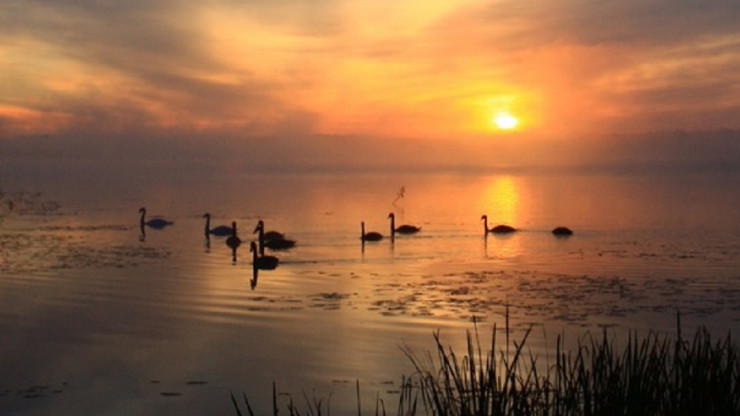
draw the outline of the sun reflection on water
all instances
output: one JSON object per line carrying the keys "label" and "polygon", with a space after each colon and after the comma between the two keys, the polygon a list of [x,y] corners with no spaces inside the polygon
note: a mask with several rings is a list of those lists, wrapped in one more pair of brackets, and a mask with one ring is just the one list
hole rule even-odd
{"label": "sun reflection on water", "polygon": [[510,176],[493,178],[485,189],[482,197],[483,201],[482,205],[488,209],[486,213],[489,217],[489,221],[496,224],[507,224],[516,227],[519,218],[520,200],[520,187],[516,180]]}

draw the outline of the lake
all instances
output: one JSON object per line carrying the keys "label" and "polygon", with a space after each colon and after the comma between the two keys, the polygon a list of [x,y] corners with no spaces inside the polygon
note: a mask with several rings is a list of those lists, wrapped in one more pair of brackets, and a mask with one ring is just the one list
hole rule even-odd
{"label": "lake", "polygon": [[[253,174],[235,165],[202,173],[156,165],[125,173],[61,165],[38,170],[31,166],[1,172],[0,281],[0,414],[79,414],[132,415],[167,414],[235,414],[229,395],[246,393],[257,413],[270,412],[272,383],[303,405],[305,396],[327,399],[334,414],[356,413],[355,382],[359,380],[363,413],[374,414],[376,396],[382,398],[389,410],[395,408],[401,377],[414,371],[402,347],[421,353],[434,350],[433,331],[462,355],[466,331],[473,330],[473,316],[485,341],[493,325],[503,329],[507,308],[514,340],[533,327],[528,345],[537,355],[548,356],[559,334],[573,347],[588,330],[599,335],[604,328],[625,343],[627,331],[675,333],[677,310],[686,333],[703,324],[720,336],[740,324],[740,175],[734,171],[655,172],[351,173]],[[276,270],[261,270],[255,278],[248,242],[259,219],[298,243],[290,251],[270,252],[281,260]],[[236,222],[243,244],[233,253],[222,237],[205,238],[203,214],[212,214],[212,226]],[[146,207],[149,219],[160,214],[175,223],[162,230],[139,230],[139,207]],[[490,226],[507,223],[521,230],[511,235],[484,237],[482,215],[487,214]],[[389,238],[391,211],[397,222],[421,226],[420,233]],[[379,242],[360,243],[360,222],[386,236]],[[550,231],[561,224],[575,230],[569,238],[556,238]]]}

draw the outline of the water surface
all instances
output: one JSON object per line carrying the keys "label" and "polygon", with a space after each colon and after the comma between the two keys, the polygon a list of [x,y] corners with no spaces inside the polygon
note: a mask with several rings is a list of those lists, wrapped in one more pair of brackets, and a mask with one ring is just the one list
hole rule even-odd
{"label": "water surface", "polygon": [[[254,175],[231,166],[205,175],[154,167],[139,171],[122,173],[73,171],[36,181],[12,171],[2,177],[3,207],[0,229],[0,330],[7,335],[0,347],[0,414],[191,414],[234,413],[228,394],[246,392],[257,409],[270,409],[271,382],[297,399],[331,396],[332,412],[355,411],[355,379],[361,383],[365,413],[373,411],[377,394],[393,405],[401,376],[413,371],[400,346],[421,352],[433,349],[432,331],[439,330],[448,345],[460,348],[475,316],[484,334],[495,324],[502,328],[507,307],[515,336],[534,325],[531,347],[545,356],[560,333],[573,345],[585,331],[675,331],[677,309],[686,331],[703,324],[719,334],[736,327],[740,321],[740,204],[737,174],[715,172],[684,174],[434,174]],[[272,253],[281,259],[277,270],[260,272],[255,282],[247,243],[259,218],[298,242],[294,250]],[[205,239],[203,213],[213,215],[213,226],[237,221],[243,244],[234,255],[221,238]],[[143,206],[176,222],[166,229],[140,231],[138,209]],[[491,226],[504,222],[521,230],[513,235],[484,237],[481,215],[487,213]],[[417,235],[389,237],[388,213],[395,212],[397,224],[410,223],[423,228]],[[360,244],[360,222],[387,236],[382,242]],[[549,230],[563,224],[576,231],[571,238],[555,238]]]}

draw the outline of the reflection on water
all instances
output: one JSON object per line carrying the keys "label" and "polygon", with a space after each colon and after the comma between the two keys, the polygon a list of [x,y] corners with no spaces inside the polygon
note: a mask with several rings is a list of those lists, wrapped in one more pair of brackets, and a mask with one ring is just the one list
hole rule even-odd
{"label": "reflection on water", "polygon": [[[431,348],[431,331],[441,328],[451,345],[462,345],[473,315],[489,326],[499,323],[508,304],[515,332],[534,324],[543,329],[539,349],[561,332],[574,340],[587,328],[674,330],[675,310],[681,310],[685,325],[709,324],[718,332],[736,327],[740,319],[740,217],[734,179],[719,177],[497,177],[458,175],[420,176],[231,176],[173,187],[155,181],[147,190],[91,189],[97,198],[78,198],[79,184],[59,184],[56,196],[45,190],[34,198],[56,208],[5,212],[0,234],[0,330],[9,335],[0,348],[4,360],[0,376],[0,414],[43,414],[50,406],[61,413],[174,414],[232,413],[229,391],[248,391],[260,409],[269,409],[271,381],[296,395],[308,388],[333,393],[332,409],[355,411],[354,380],[360,379],[366,404],[387,393],[411,369],[397,345],[423,350]],[[290,230],[290,240],[300,242],[288,250],[273,249],[264,241],[266,230],[231,247],[227,238],[206,234],[204,251],[203,211],[242,224],[270,223],[270,229]],[[421,226],[421,232],[366,243],[359,236],[357,224],[366,221],[369,230],[386,229],[392,211],[398,224]],[[174,225],[148,234],[131,212],[153,203]],[[492,222],[516,225],[518,232],[503,235],[482,233],[481,214],[488,214]],[[550,230],[563,223],[576,231],[570,239],[557,239]],[[237,261],[238,250],[248,242],[252,261]],[[224,189],[257,189],[260,200]]]}
{"label": "reflection on water", "polygon": [[481,205],[494,208],[489,215],[490,219],[493,224],[507,224],[516,228],[521,228],[519,216],[522,212],[520,192],[526,192],[526,186],[520,183],[518,185],[516,179],[509,176],[491,178],[486,188],[481,194]]}

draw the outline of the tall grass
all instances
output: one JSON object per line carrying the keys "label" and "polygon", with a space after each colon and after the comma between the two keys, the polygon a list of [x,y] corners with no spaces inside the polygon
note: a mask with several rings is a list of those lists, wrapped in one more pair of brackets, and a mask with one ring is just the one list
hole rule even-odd
{"label": "tall grass", "polygon": [[539,365],[537,357],[523,348],[531,330],[527,331],[520,343],[513,342],[513,349],[496,349],[496,328],[494,325],[489,351],[482,353],[477,328],[473,336],[468,332],[466,356],[458,357],[453,350],[444,348],[437,333],[435,337],[437,357],[436,365],[430,353],[421,358],[410,351],[404,350],[416,369],[415,374],[427,414],[440,415],[638,415],[740,415],[740,351],[729,334],[723,339],[714,342],[706,328],[699,328],[691,340],[684,339],[679,331],[675,340],[652,332],[642,339],[631,331],[624,350],[617,350],[605,330],[599,338],[587,334],[573,351],[563,351],[562,339],[558,337],[554,364]]}
{"label": "tall grass", "polygon": [[[506,343],[500,348],[496,343],[498,329],[493,327],[489,347],[483,350],[477,327],[467,334],[467,349],[462,356],[442,344],[439,333],[434,334],[436,350],[419,355],[407,348],[402,348],[416,371],[409,377],[404,377],[396,414],[400,416],[412,415],[459,416],[541,415],[545,416],[678,415],[740,415],[740,351],[730,335],[715,341],[705,328],[699,328],[690,340],[681,335],[679,319],[676,339],[652,332],[643,338],[631,331],[623,349],[618,349],[605,330],[600,336],[584,335],[573,350],[565,351],[561,337],[557,340],[554,362],[539,362],[538,357],[524,347],[532,329],[526,331],[520,342],[509,340],[509,327],[505,327]],[[290,401],[289,415],[324,414],[321,402],[305,400],[309,409],[301,413]],[[384,404],[379,398],[375,407],[375,414],[387,414]],[[358,382],[358,415],[363,414],[360,407]],[[275,403],[272,412],[278,414]]]}

